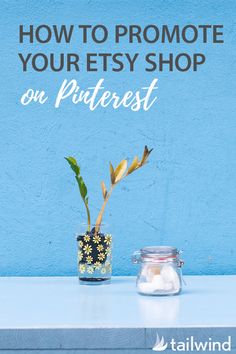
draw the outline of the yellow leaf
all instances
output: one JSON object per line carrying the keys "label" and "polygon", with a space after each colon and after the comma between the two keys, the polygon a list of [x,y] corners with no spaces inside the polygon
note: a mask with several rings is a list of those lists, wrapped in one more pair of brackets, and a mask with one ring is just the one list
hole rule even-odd
{"label": "yellow leaf", "polygon": [[139,167],[139,163],[138,158],[139,157],[135,156],[129,168],[128,169],[127,175],[131,173],[136,169]]}
{"label": "yellow leaf", "polygon": [[127,168],[127,160],[122,160],[117,167],[114,172],[115,178],[115,183],[116,183],[121,180]]}
{"label": "yellow leaf", "polygon": [[112,164],[110,161],[110,170],[111,184],[114,184],[115,182],[115,178],[114,169]]}
{"label": "yellow leaf", "polygon": [[104,182],[102,180],[101,185],[103,197],[105,199],[107,195],[107,190]]}
{"label": "yellow leaf", "polygon": [[141,167],[144,163],[146,163],[147,160],[149,156],[153,149],[149,150],[148,149],[148,148],[145,144],[145,146],[142,158],[140,163]]}

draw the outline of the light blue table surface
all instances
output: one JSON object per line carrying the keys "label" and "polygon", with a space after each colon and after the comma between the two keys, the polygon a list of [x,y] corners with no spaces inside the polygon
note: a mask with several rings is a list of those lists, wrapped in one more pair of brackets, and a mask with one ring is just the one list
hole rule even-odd
{"label": "light blue table surface", "polygon": [[134,277],[114,277],[111,284],[95,286],[79,285],[77,277],[20,277],[0,278],[0,350],[7,349],[70,348],[146,348],[153,345],[157,330],[167,337],[176,333],[180,336],[189,332],[208,335],[224,336],[229,333],[235,334],[236,322],[236,308],[235,304],[236,286],[236,276],[186,276],[185,280],[187,284],[180,296],[164,297],[155,297],[141,296],[136,293]]}
{"label": "light blue table surface", "polygon": [[114,277],[111,284],[95,286],[79,285],[77,277],[20,277],[0,278],[0,328],[111,328],[116,327],[120,328],[141,327],[191,327],[208,326],[221,327],[236,326],[236,308],[235,304],[236,294],[236,276],[185,276],[186,284],[180,296],[160,297],[141,296],[136,293],[135,277]]}

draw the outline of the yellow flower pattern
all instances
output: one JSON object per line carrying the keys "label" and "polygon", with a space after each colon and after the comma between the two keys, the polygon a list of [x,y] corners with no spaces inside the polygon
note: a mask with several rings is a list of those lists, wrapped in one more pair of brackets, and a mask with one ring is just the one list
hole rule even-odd
{"label": "yellow flower pattern", "polygon": [[87,256],[86,258],[86,262],[89,264],[91,264],[93,261],[93,257],[91,256]]}
{"label": "yellow flower pattern", "polygon": [[105,251],[106,256],[107,255],[110,255],[111,253],[111,248],[109,247],[107,247]]}
{"label": "yellow flower pattern", "polygon": [[83,249],[86,255],[88,255],[92,252],[92,248],[91,245],[86,244]]}
{"label": "yellow flower pattern", "polygon": [[98,261],[94,263],[94,268],[97,270],[101,268],[101,263]]}
{"label": "yellow flower pattern", "polygon": [[99,244],[101,241],[101,237],[99,235],[95,235],[93,238],[93,242],[96,244]]}
{"label": "yellow flower pattern", "polygon": [[112,236],[108,234],[108,235],[105,236],[105,238],[104,242],[108,245],[110,245],[112,240]]}
{"label": "yellow flower pattern", "polygon": [[97,250],[100,252],[103,251],[104,247],[102,244],[100,244],[97,246]]}
{"label": "yellow flower pattern", "polygon": [[80,262],[83,258],[83,253],[84,252],[80,251],[78,253],[78,259]]}
{"label": "yellow flower pattern", "polygon": [[91,241],[90,240],[90,236],[89,235],[85,235],[84,237],[84,241],[87,242]]}
{"label": "yellow flower pattern", "polygon": [[85,264],[81,264],[80,263],[79,268],[80,273],[84,273],[86,269],[86,268]]}
{"label": "yellow flower pattern", "polygon": [[94,273],[94,269],[93,266],[89,266],[87,269],[87,271],[89,274],[93,274]]}
{"label": "yellow flower pattern", "polygon": [[99,253],[98,255],[98,259],[101,261],[103,261],[105,258],[105,254],[103,253]]}
{"label": "yellow flower pattern", "polygon": [[109,233],[104,235],[100,234],[92,236],[88,234],[80,235],[77,237],[78,242],[78,269],[81,276],[90,278],[91,276],[95,277],[103,275],[109,276],[112,270],[111,263],[111,249],[112,237]]}

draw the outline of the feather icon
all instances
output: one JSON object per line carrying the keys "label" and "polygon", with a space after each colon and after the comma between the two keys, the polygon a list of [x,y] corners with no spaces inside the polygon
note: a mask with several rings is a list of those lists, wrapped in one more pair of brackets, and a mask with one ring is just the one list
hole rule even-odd
{"label": "feather icon", "polygon": [[156,351],[161,352],[166,350],[168,345],[168,343],[165,343],[163,336],[162,335],[161,340],[158,334],[157,332],[157,337],[156,342],[153,348],[153,351]]}

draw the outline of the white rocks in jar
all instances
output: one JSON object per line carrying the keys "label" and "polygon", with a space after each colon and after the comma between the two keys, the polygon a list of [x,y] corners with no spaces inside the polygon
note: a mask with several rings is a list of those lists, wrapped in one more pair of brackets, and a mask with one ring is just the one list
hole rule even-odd
{"label": "white rocks in jar", "polygon": [[139,291],[144,294],[153,294],[155,291],[155,286],[154,284],[150,282],[151,283],[147,282],[140,282],[138,285]]}
{"label": "white rocks in jar", "polygon": [[161,266],[155,265],[145,264],[142,268],[142,270],[141,275],[146,278],[148,282],[152,282],[154,276],[156,275],[160,275],[161,270],[160,267]]}
{"label": "white rocks in jar", "polygon": [[176,290],[179,290],[180,288],[180,281],[179,277],[177,273],[172,266],[168,265],[164,265],[161,271],[161,275],[166,284],[168,282],[169,282],[173,284],[173,288]]}
{"label": "white rocks in jar", "polygon": [[164,290],[168,291],[173,290],[175,290],[173,288],[173,284],[170,282],[164,282]]}
{"label": "white rocks in jar", "polygon": [[153,276],[153,278],[152,283],[155,289],[156,291],[156,289],[160,290],[164,290],[165,288],[165,283],[161,275],[157,275]]}
{"label": "white rocks in jar", "polygon": [[170,293],[177,293],[180,289],[180,282],[179,275],[171,265],[166,264],[161,268],[156,265],[145,265],[142,270],[141,275],[143,280],[138,285],[140,292],[148,294],[154,294],[159,292],[164,294],[165,292]]}

